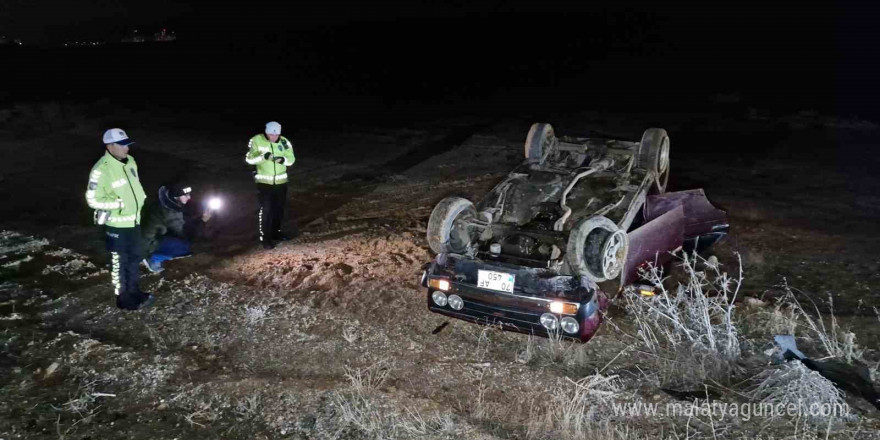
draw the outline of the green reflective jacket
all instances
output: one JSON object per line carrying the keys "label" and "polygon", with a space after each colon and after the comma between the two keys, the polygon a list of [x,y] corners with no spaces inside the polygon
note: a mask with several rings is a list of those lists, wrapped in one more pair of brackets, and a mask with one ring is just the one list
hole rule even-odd
{"label": "green reflective jacket", "polygon": [[107,151],[104,156],[94,165],[90,173],[87,190],[85,195],[87,203],[92,209],[109,211],[110,215],[105,224],[112,227],[125,228],[134,227],[140,223],[141,212],[146,196],[139,180],[136,162],[132,156],[128,156],[125,164],[115,158]]}
{"label": "green reflective jacket", "polygon": [[[264,134],[258,134],[250,139],[248,146],[248,151],[245,158],[247,163],[256,166],[255,182],[260,183],[274,185],[287,183],[288,179],[287,172],[287,167],[291,166],[295,161],[295,157],[293,151],[293,145],[289,140],[280,135],[278,142],[274,143],[270,142]],[[283,158],[283,163],[277,163],[274,158]],[[271,154],[268,160],[263,157],[267,152]]]}

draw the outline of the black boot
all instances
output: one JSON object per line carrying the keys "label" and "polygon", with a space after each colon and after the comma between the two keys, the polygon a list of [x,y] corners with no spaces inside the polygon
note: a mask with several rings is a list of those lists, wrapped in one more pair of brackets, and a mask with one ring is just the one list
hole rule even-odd
{"label": "black boot", "polygon": [[277,241],[287,241],[296,238],[302,234],[297,227],[293,225],[292,230],[292,234],[288,235],[284,233],[279,230],[273,235],[273,239]]}

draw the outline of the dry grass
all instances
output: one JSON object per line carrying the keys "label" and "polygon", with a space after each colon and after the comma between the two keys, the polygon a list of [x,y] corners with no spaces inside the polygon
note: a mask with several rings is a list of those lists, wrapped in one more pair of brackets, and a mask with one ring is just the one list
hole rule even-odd
{"label": "dry grass", "polygon": [[377,390],[382,387],[385,382],[388,378],[391,371],[391,366],[388,361],[381,360],[366,368],[360,369],[345,367],[345,378],[349,380],[351,389],[360,394],[365,394]]}
{"label": "dry grass", "polygon": [[[718,260],[706,260],[696,255],[683,254],[681,267],[687,272],[687,284],[679,284],[673,296],[664,288],[662,270],[653,265],[643,274],[659,293],[652,297],[644,297],[633,292],[626,296],[628,311],[632,312],[639,326],[639,335],[648,348],[655,350],[661,345],[692,347],[713,352],[727,359],[736,359],[740,356],[739,334],[733,320],[734,303],[742,280],[742,270],[736,280],[720,270]],[[697,269],[700,264],[704,270]]]}
{"label": "dry grass", "polygon": [[550,365],[564,367],[570,370],[576,370],[588,367],[593,359],[589,344],[583,344],[563,337],[561,332],[557,330],[546,337],[537,337],[529,335],[525,343],[525,347],[515,355],[515,361],[522,364],[541,367]]}
{"label": "dry grass", "polygon": [[436,414],[426,418],[418,412],[407,410],[407,417],[399,424],[401,431],[412,437],[421,438],[433,436],[444,438],[462,438],[457,436],[470,433],[470,429],[463,429],[455,417],[450,414]]}
{"label": "dry grass", "polygon": [[235,413],[244,420],[252,420],[256,418],[260,415],[262,407],[262,397],[260,393],[255,393],[240,399],[236,402]]}
{"label": "dry grass", "polygon": [[572,341],[563,338],[560,331],[556,331],[549,334],[546,338],[529,335],[526,341],[526,346],[516,357],[518,362],[531,365],[536,365],[559,364],[565,361],[567,353],[569,353],[574,345]]}
{"label": "dry grass", "polygon": [[606,376],[595,374],[576,381],[568,379],[568,383],[553,390],[541,400],[533,401],[526,428],[526,437],[530,439],[581,439],[586,438],[609,439],[624,439],[631,438],[628,432],[612,425],[609,421],[607,411],[609,402],[619,396],[622,388],[617,376]]}
{"label": "dry grass", "polygon": [[204,427],[208,424],[218,420],[221,416],[220,410],[215,407],[215,402],[212,400],[208,400],[201,403],[196,410],[184,416],[184,419],[192,426]]}
{"label": "dry grass", "polygon": [[340,417],[342,422],[334,437],[343,436],[346,431],[354,438],[381,439],[412,438],[471,438],[472,428],[461,422],[450,412],[437,413],[427,416],[411,406],[403,404],[382,394],[380,389],[389,376],[391,369],[388,361],[381,361],[362,369],[345,368],[349,386],[348,390],[333,392],[332,402]]}
{"label": "dry grass", "polygon": [[333,401],[345,423],[351,426],[368,438],[392,438],[388,435],[397,432],[397,415],[392,408],[384,407],[376,400],[374,394],[386,381],[390,372],[383,361],[361,369],[345,367],[345,376],[350,383],[348,392],[336,392],[333,396]]}
{"label": "dry grass", "polygon": [[659,382],[663,384],[676,384],[697,385],[710,378],[717,382],[727,382],[741,355],[740,332],[734,320],[734,303],[743,279],[741,265],[737,277],[732,277],[721,269],[721,264],[714,258],[704,259],[696,255],[683,254],[679,257],[685,274],[685,281],[678,284],[673,292],[666,289],[662,269],[653,265],[642,271],[642,277],[655,287],[655,296],[643,296],[631,288],[624,292],[625,307],[636,328],[636,334],[632,335],[643,352],[650,355],[661,367],[652,371],[661,375]]}
{"label": "dry grass", "polygon": [[[849,414],[849,409],[844,400],[844,393],[817,372],[807,369],[801,362],[790,362],[776,368],[765,370],[753,379],[755,384],[748,394],[752,401],[780,407],[797,409],[797,414],[817,425],[826,426],[835,419]],[[767,418],[768,423],[777,423],[787,418],[782,414],[774,414]],[[822,414],[821,410],[828,410],[828,415]]]}
{"label": "dry grass", "polygon": [[[230,368],[219,381],[201,375],[203,385],[149,379],[143,372],[167,362],[168,357],[137,357],[138,381],[121,383],[127,391],[105,403],[147,405],[157,402],[181,418],[176,421],[183,429],[194,427],[208,436],[223,432],[226,439],[288,436],[308,438],[497,438],[626,440],[647,438],[684,439],[753,438],[742,433],[761,429],[758,422],[744,427],[733,422],[639,415],[623,421],[612,409],[619,403],[665,403],[669,398],[657,388],[676,383],[713,387],[711,380],[723,381],[735,367],[753,374],[768,367],[748,362],[759,353],[736,324],[733,305],[742,277],[729,277],[715,260],[684,256],[686,279],[679,287],[665,291],[662,273],[653,274],[659,293],[654,297],[621,297],[630,306],[625,335],[611,329],[589,344],[572,343],[555,334],[547,338],[523,338],[488,327],[460,326],[464,338],[439,340],[447,335],[412,338],[410,351],[400,350],[397,335],[411,336],[412,327],[395,334],[371,321],[339,320],[330,325],[316,309],[283,300],[268,290],[257,300],[249,290],[196,276],[167,283],[168,299],[147,317],[161,325],[136,326],[154,342],[149,348],[172,354],[182,348],[191,353],[170,363],[185,368],[187,360]],[[718,399],[733,404],[748,397],[767,402],[801,402],[807,396],[826,402],[828,389],[784,365],[757,377],[751,389],[724,383],[730,390]],[[847,350],[845,331],[831,318],[819,319],[792,305],[779,305],[779,325],[807,335],[824,330],[825,337],[812,336],[820,348],[826,345],[857,357],[858,350]],[[106,372],[127,348],[91,341],[71,345],[83,365],[96,366]],[[322,358],[316,370],[299,370],[289,367],[290,357],[273,357],[269,350],[279,352],[276,334],[293,335],[287,347],[314,346],[296,354],[298,360],[322,352],[339,350],[339,357]],[[766,430],[778,438],[826,438],[816,423],[787,418]],[[78,414],[86,415],[105,401],[90,394],[72,395],[58,423],[60,435]],[[437,356],[421,357],[430,350],[455,369],[448,377],[437,380],[436,370],[423,368]],[[312,377],[317,373],[323,379],[316,388],[311,381],[274,382],[265,372],[285,372],[284,377]],[[360,368],[341,366],[374,358],[377,352],[394,359],[362,364]],[[297,341],[311,330],[312,325],[323,330],[305,344]],[[126,387],[152,382],[166,387]],[[135,396],[129,389],[146,389],[149,393]],[[658,376],[646,383],[638,374]],[[849,435],[837,428],[838,439]],[[289,369],[273,370],[277,362]],[[770,335],[763,335],[759,339],[769,343]],[[584,370],[597,373],[583,378]]]}
{"label": "dry grass", "polygon": [[[103,382],[99,380],[93,380],[86,382],[82,382],[75,393],[71,395],[69,400],[59,407],[52,408],[59,413],[56,422],[56,430],[59,438],[64,438],[69,434],[75,434],[78,427],[92,422],[97,414],[101,411],[103,405],[98,403],[99,399],[103,396],[112,396],[96,392],[97,386]],[[62,414],[72,417],[73,422],[62,431]]]}
{"label": "dry grass", "polygon": [[245,306],[245,321],[247,325],[252,326],[257,325],[261,323],[267,319],[267,312],[269,308],[267,305],[259,305],[255,306]]}
{"label": "dry grass", "polygon": [[808,312],[798,299],[798,294],[807,297],[803,293],[784,282],[782,286],[784,294],[775,307],[771,319],[776,322],[772,325],[775,329],[788,330],[782,334],[788,334],[796,336],[805,342],[808,347],[814,347],[824,357],[835,358],[851,364],[856,360],[863,361],[865,350],[857,346],[855,333],[841,327],[834,313],[833,300],[830,294],[827,301],[829,312],[826,317],[821,313],[817,304],[812,303],[814,313]]}
{"label": "dry grass", "polygon": [[350,324],[346,324],[343,328],[342,333],[343,339],[347,341],[350,344],[354,344],[359,337],[358,330],[356,326]]}
{"label": "dry grass", "polygon": [[[647,436],[636,433],[635,430],[627,426],[622,426],[607,420],[582,426],[576,433],[554,428],[549,431],[542,431],[540,428],[534,431],[534,426],[529,427],[527,438],[532,439],[548,440],[552,439],[571,440],[580,440],[584,439],[599,440],[625,440],[670,439],[674,437],[666,436]],[[535,426],[542,426],[544,422],[536,422]]]}
{"label": "dry grass", "polygon": [[796,334],[798,326],[798,311],[788,303],[783,301],[779,301],[774,303],[772,308],[766,309],[759,309],[750,315],[743,317],[742,324],[748,328],[750,334],[756,337],[768,337],[772,335],[792,335]]}
{"label": "dry grass", "polygon": [[271,303],[277,293],[270,290],[264,291],[265,296],[258,305],[249,302],[243,304],[241,292],[235,287],[227,283],[217,283],[204,276],[192,274],[182,280],[169,283],[169,295],[177,300],[171,304],[160,304],[156,310],[163,314],[163,321],[174,328],[174,332],[149,332],[150,338],[159,346],[171,350],[188,348],[195,346],[222,351],[234,345],[238,340],[251,338],[259,326],[270,320],[268,316]]}
{"label": "dry grass", "polygon": [[333,397],[333,402],[336,407],[343,422],[343,426],[350,427],[366,438],[391,438],[393,434],[397,432],[396,427],[397,414],[392,412],[392,408],[383,408],[370,397],[356,392],[349,393],[336,393]]}

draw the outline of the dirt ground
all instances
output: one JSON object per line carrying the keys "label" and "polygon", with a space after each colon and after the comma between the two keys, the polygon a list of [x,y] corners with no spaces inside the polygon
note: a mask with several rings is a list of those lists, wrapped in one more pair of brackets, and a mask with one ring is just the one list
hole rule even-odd
{"label": "dirt ground", "polygon": [[[293,438],[826,438],[880,438],[880,412],[849,395],[854,417],[820,426],[795,420],[718,420],[683,416],[627,418],[612,411],[609,401],[633,403],[675,403],[663,376],[640,368],[649,364],[633,348],[631,319],[619,305],[609,311],[615,325],[605,325],[591,343],[580,345],[541,340],[448,319],[427,312],[425,292],[417,284],[422,265],[433,257],[424,237],[428,217],[437,200],[452,194],[477,200],[519,162],[530,119],[445,118],[401,127],[355,126],[292,132],[298,162],[292,168],[286,225],[296,223],[305,234],[268,252],[256,246],[256,193],[243,157],[250,130],[233,124],[202,132],[169,116],[159,117],[132,112],[107,114],[99,106],[47,108],[40,104],[6,113],[6,128],[0,128],[0,183],[5,201],[0,219],[0,341],[0,438]],[[880,361],[880,292],[880,181],[875,176],[880,129],[870,122],[815,114],[773,115],[753,109],[747,112],[616,116],[587,112],[550,118],[558,132],[638,138],[647,126],[665,126],[672,139],[670,190],[700,188],[729,215],[731,234],[712,251],[732,274],[740,255],[745,276],[736,313],[760,315],[750,304],[769,310],[786,282],[826,315],[832,310],[842,328],[854,333],[862,358],[875,373]],[[83,196],[89,168],[102,153],[97,137],[106,124],[123,126],[138,142],[130,153],[137,158],[149,197],[164,180],[185,172],[197,192],[191,208],[197,209],[204,195],[221,195],[226,202],[192,257],[167,262],[163,274],[143,274],[142,285],[158,297],[155,307],[139,313],[115,310],[103,246]],[[583,377],[610,378],[588,407],[572,410],[563,404]],[[771,362],[760,354],[772,345],[772,332],[750,332],[750,374]],[[66,115],[52,132],[35,136],[27,129],[48,115]],[[734,385],[726,399],[743,400]]]}

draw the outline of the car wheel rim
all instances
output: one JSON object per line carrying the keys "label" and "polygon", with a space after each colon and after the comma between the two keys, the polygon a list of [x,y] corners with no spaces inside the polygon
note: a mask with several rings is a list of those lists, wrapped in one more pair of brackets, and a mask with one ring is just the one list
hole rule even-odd
{"label": "car wheel rim", "polygon": [[462,252],[467,245],[466,241],[467,233],[466,227],[460,224],[455,224],[452,229],[450,236],[449,244],[450,249],[456,252]]}
{"label": "car wheel rim", "polygon": [[475,217],[469,213],[462,213],[454,220],[449,235],[448,245],[451,251],[459,253],[465,252],[471,240],[470,228],[466,221]]}
{"label": "car wheel rim", "polygon": [[542,133],[541,145],[542,159],[549,156],[553,147],[554,142],[553,141],[555,136],[554,132],[550,126],[545,126],[545,127]]}
{"label": "car wheel rim", "polygon": [[618,275],[622,267],[623,253],[626,238],[624,231],[615,231],[607,240],[604,249],[602,262],[603,274],[606,278],[613,278]]}
{"label": "car wheel rim", "polygon": [[664,137],[661,144],[660,152],[658,160],[658,170],[660,174],[664,173],[667,169],[669,164],[669,138]]}

